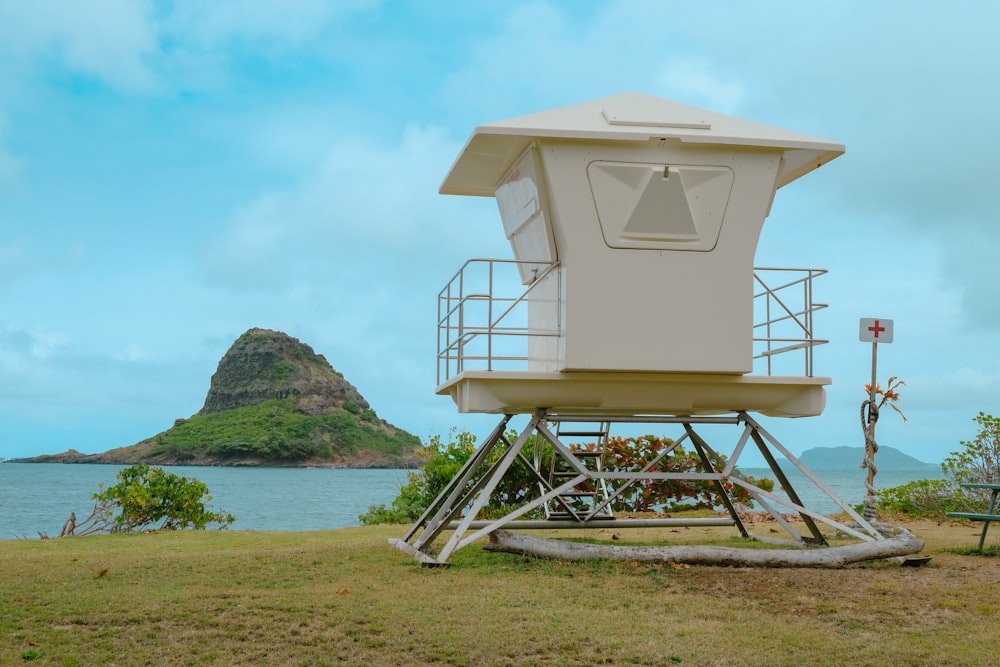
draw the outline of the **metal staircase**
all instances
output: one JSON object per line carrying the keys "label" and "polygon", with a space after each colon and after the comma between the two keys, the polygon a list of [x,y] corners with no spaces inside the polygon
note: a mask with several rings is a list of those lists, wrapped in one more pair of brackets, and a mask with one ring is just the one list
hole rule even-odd
{"label": "metal staircase", "polygon": [[[585,471],[602,473],[605,469],[605,457],[607,450],[608,435],[611,423],[607,421],[593,422],[561,422],[557,422],[556,439],[563,442],[570,442],[565,454],[553,449],[548,466],[548,489],[556,488]],[[556,496],[544,505],[545,518],[551,520],[584,522],[594,519],[614,519],[607,482],[604,478],[588,477],[573,488]],[[540,490],[543,494],[548,490],[541,484]]]}

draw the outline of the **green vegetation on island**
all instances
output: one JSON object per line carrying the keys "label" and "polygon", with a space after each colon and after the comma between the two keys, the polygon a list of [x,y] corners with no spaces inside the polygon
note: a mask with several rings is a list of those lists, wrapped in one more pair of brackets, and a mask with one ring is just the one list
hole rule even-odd
{"label": "green vegetation on island", "polygon": [[170,429],[154,437],[150,454],[153,459],[168,459],[183,464],[206,457],[216,459],[258,459],[263,461],[282,462],[355,456],[368,452],[375,458],[381,455],[387,458],[405,456],[421,443],[415,436],[397,429],[387,429],[371,409],[361,409],[350,403],[345,404],[345,410],[319,415],[308,415],[296,410],[294,398],[273,399],[251,406],[210,413],[199,413],[186,420],[180,420]]}

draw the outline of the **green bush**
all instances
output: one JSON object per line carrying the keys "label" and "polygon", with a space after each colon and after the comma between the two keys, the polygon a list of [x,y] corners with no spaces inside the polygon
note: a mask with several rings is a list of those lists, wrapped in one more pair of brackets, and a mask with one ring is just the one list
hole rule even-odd
{"label": "green bush", "polygon": [[432,436],[425,448],[426,463],[420,470],[408,472],[408,482],[401,489],[399,494],[387,508],[384,504],[369,507],[367,512],[358,517],[363,526],[390,523],[409,523],[417,520],[423,512],[433,501],[440,492],[471,456],[475,449],[476,437],[466,432],[459,433],[456,439],[454,431],[453,438],[447,443],[442,443],[439,435]]}
{"label": "green bush", "polygon": [[282,361],[274,366],[272,372],[272,381],[275,387],[281,387],[292,374],[295,370],[295,366],[289,362]]}
{"label": "green bush", "polygon": [[977,436],[972,441],[960,441],[961,450],[952,452],[941,463],[944,480],[920,480],[878,492],[878,507],[880,511],[894,512],[917,518],[928,517],[944,518],[946,512],[976,512],[985,510],[988,502],[988,493],[984,490],[962,488],[962,484],[995,482],[1000,480],[1000,420],[981,411],[973,420],[979,426]]}
{"label": "green bush", "polygon": [[943,518],[946,512],[955,510],[961,496],[956,497],[956,488],[949,480],[916,480],[903,485],[883,490],[877,492],[877,506],[879,511],[883,513],[904,515],[914,518]]}
{"label": "green bush", "polygon": [[138,464],[121,470],[117,475],[118,483],[92,496],[98,502],[98,511],[94,512],[105,522],[110,532],[131,532],[147,529],[205,529],[210,523],[218,523],[220,528],[227,528],[235,519],[232,515],[223,511],[211,512],[207,510],[204,503],[211,500],[207,486],[199,480],[178,476],[147,464]]}
{"label": "green bush", "polygon": [[958,483],[990,483],[1000,481],[1000,420],[988,414],[981,412],[973,420],[980,427],[976,437],[973,441],[959,441],[964,449],[950,454],[942,463],[942,469],[946,476]]}

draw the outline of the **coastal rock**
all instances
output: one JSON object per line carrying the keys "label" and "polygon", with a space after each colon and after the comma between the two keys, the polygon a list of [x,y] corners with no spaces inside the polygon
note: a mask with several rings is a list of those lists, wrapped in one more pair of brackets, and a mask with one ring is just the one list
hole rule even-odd
{"label": "coastal rock", "polygon": [[238,338],[219,362],[203,407],[200,412],[204,414],[257,405],[268,400],[294,397],[296,411],[311,415],[323,415],[339,410],[356,408],[367,411],[371,407],[354,386],[332,367],[323,355],[316,354],[312,347],[282,332],[254,327]]}

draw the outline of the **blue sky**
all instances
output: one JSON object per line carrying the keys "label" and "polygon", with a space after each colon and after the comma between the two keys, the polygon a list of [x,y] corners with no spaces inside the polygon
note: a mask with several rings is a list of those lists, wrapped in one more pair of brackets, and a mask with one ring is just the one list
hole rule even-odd
{"label": "blue sky", "polygon": [[766,420],[767,427],[796,453],[815,445],[863,445],[857,413],[870,372],[870,346],[858,342],[858,317],[893,318],[896,342],[879,348],[880,376],[899,375],[906,381],[901,404],[910,422],[888,416],[879,421],[878,441],[928,461],[938,461],[976,433],[971,419],[981,410],[1000,414],[1000,271],[995,257],[1000,236],[993,161],[1000,148],[1000,43],[994,38],[1000,7],[992,2],[687,3],[660,1],[556,2],[236,1],[0,0],[0,458],[75,450],[95,452],[139,441],[200,410],[217,363],[236,337],[253,326],[281,330],[311,345],[357,386],[382,417],[424,438],[455,426],[486,433],[494,417],[458,414],[449,399],[435,395],[435,294],[468,257],[509,257],[494,200],[437,195],[441,180],[475,125],[633,90],[841,142],[848,153],[779,192],[759,245],[756,264],[830,269],[815,289],[830,308],[818,317],[818,335],[833,342],[817,351],[816,372],[833,378],[824,415],[804,420]]}

